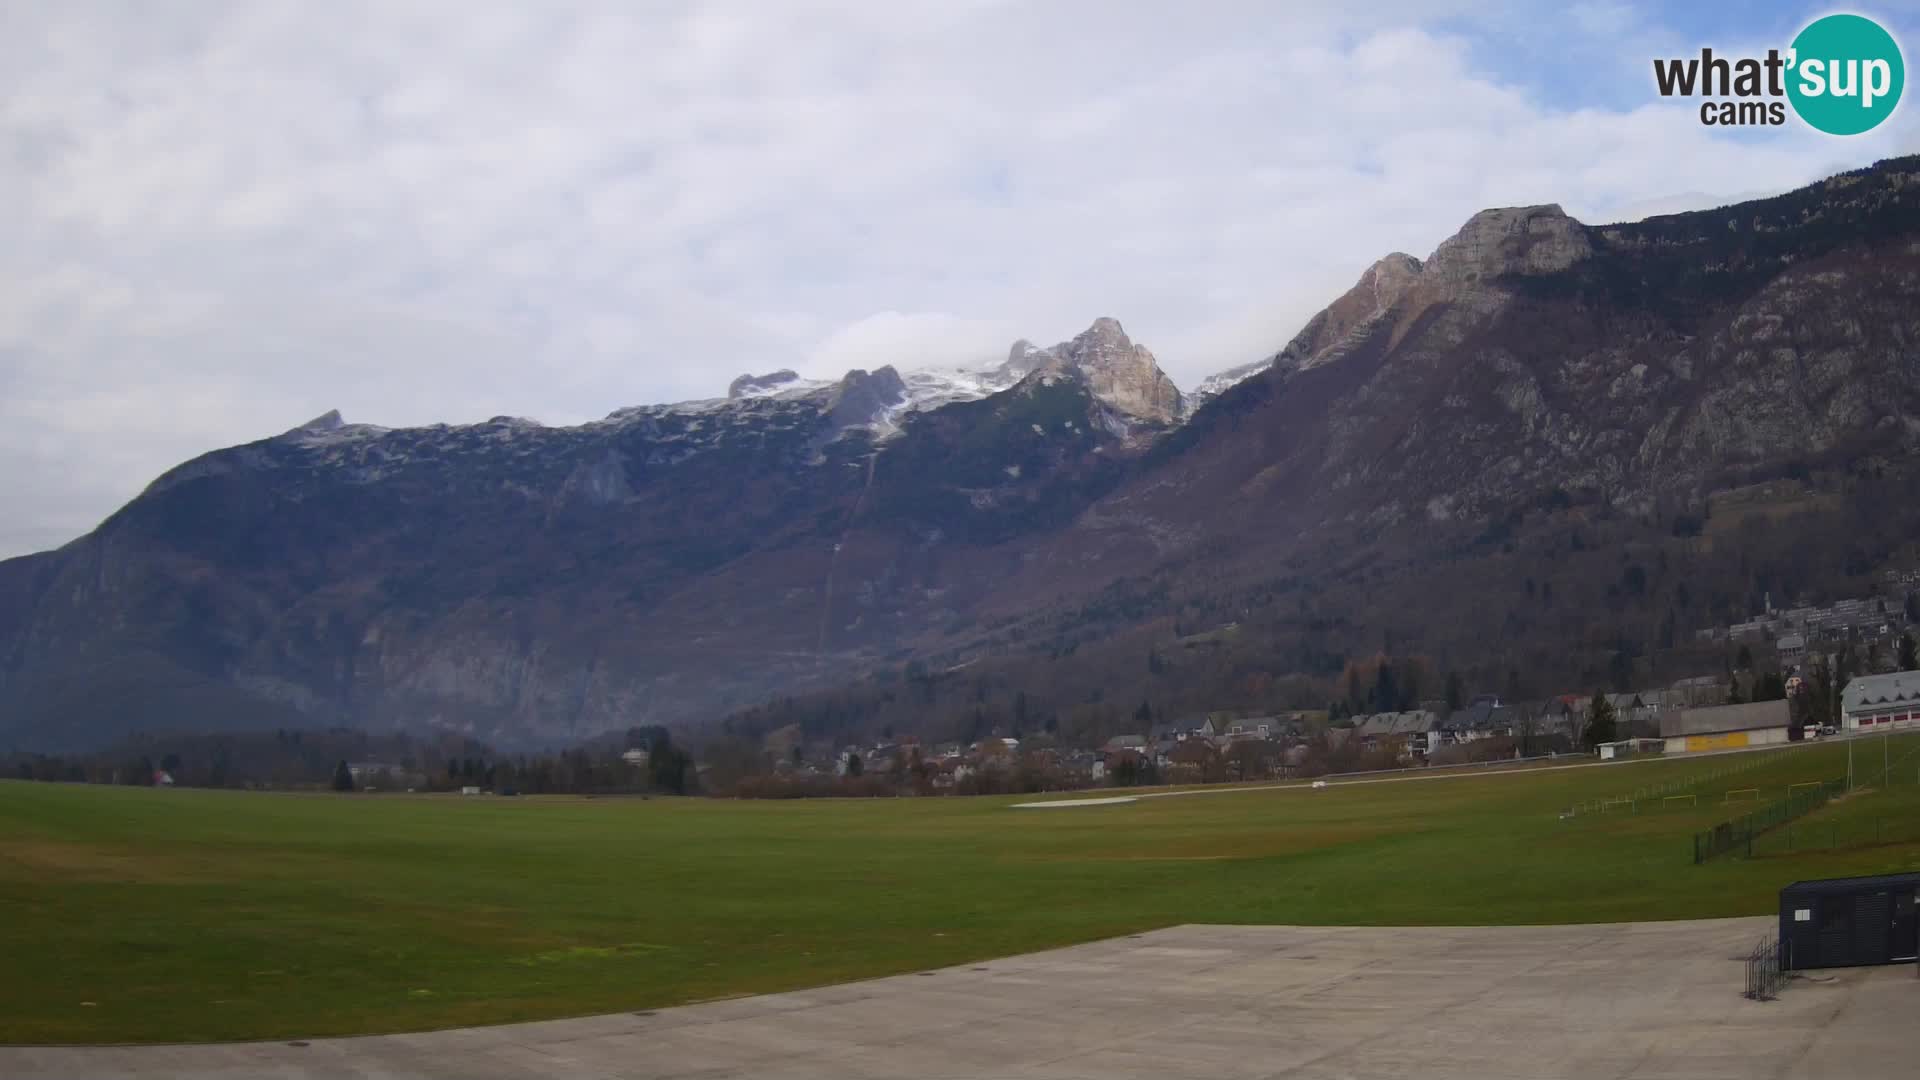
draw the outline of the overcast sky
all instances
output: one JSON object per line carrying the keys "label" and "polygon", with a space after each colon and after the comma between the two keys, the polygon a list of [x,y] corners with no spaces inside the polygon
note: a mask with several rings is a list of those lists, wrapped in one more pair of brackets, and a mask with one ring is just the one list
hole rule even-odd
{"label": "overcast sky", "polygon": [[[1822,5],[1701,5],[1685,14],[1623,5],[1244,2],[841,2],[609,3],[0,0],[0,557],[53,546],[85,532],[164,469],[199,452],[276,433],[331,408],[374,424],[470,422],[505,413],[570,424],[631,404],[719,395],[733,375],[792,366],[808,374],[996,360],[1018,335],[1049,344],[1112,314],[1183,384],[1271,352],[1382,253],[1424,255],[1478,208],[1553,201],[1590,223],[1789,186],[1920,146],[1912,103],[1874,134],[1841,141],[1793,126],[1728,137],[1652,93],[1651,57],[1781,45]],[[1885,5],[1870,10],[1906,41],[1920,18]]]}

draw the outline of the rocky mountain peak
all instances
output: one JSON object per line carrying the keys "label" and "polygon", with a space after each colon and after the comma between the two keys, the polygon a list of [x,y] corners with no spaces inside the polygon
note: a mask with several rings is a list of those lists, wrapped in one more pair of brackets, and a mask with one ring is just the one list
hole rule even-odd
{"label": "rocky mountain peak", "polygon": [[1006,361],[999,368],[995,374],[1004,377],[1021,378],[1044,364],[1051,357],[1051,353],[1035,345],[1029,340],[1023,338],[1015,341],[1010,348]]}
{"label": "rocky mountain peak", "polygon": [[1088,329],[1073,339],[1072,346],[1076,349],[1104,349],[1121,350],[1130,349],[1133,345],[1118,320],[1111,317],[1103,316],[1095,319]]}
{"label": "rocky mountain peak", "polygon": [[1451,303],[1484,316],[1500,308],[1504,294],[1484,287],[1502,275],[1533,275],[1559,272],[1594,254],[1586,226],[1566,215],[1558,205],[1486,209],[1474,215],[1456,234],[1440,244],[1426,262],[1397,251],[1373,263],[1347,292],[1318,314],[1272,359],[1273,366],[1286,371],[1305,371],[1343,358],[1370,341],[1395,341],[1417,315],[1437,303]]}
{"label": "rocky mountain peak", "polygon": [[307,432],[329,432],[337,430],[345,425],[342,414],[335,408],[299,426],[296,430]]}
{"label": "rocky mountain peak", "polygon": [[732,381],[728,388],[728,398],[733,399],[768,392],[798,381],[799,375],[791,369],[782,369],[769,374],[756,376],[750,373],[743,374]]}
{"label": "rocky mountain peak", "polygon": [[1287,371],[1305,370],[1339,359],[1384,326],[1392,309],[1416,286],[1428,280],[1428,266],[1408,254],[1394,252],[1374,262],[1348,291],[1312,318],[1296,336],[1271,359],[1271,365]]}
{"label": "rocky mountain peak", "polygon": [[1430,281],[1448,285],[1469,284],[1508,274],[1543,274],[1561,271],[1593,254],[1586,227],[1566,214],[1556,203],[1525,207],[1490,209],[1475,214],[1454,236],[1442,242],[1419,272]]}
{"label": "rocky mountain peak", "polygon": [[890,410],[903,404],[907,399],[907,387],[895,368],[889,365],[881,367],[870,373],[862,369],[851,370],[830,392],[826,403],[833,424],[839,428],[873,423]]}
{"label": "rocky mountain peak", "polygon": [[1404,253],[1394,252],[1376,261],[1362,276],[1356,287],[1370,291],[1378,309],[1384,310],[1398,300],[1422,273],[1424,266],[1420,260]]}
{"label": "rocky mountain peak", "polygon": [[1165,423],[1175,421],[1182,413],[1182,399],[1179,390],[1159,368],[1151,350],[1132,342],[1117,319],[1102,316],[1077,337],[1044,350],[1022,338],[1010,347],[1008,359],[998,370],[998,375],[1022,378],[1045,367],[1076,371],[1086,380],[1089,389],[1106,404],[1135,418]]}
{"label": "rocky mountain peak", "polygon": [[1150,350],[1132,342],[1117,319],[1101,317],[1074,339],[1051,350],[1068,363],[1083,371],[1094,394],[1115,408],[1139,418],[1167,423],[1181,415],[1181,393],[1161,370]]}
{"label": "rocky mountain peak", "polygon": [[340,430],[346,425],[340,412],[336,408],[282,433],[281,439],[296,439],[306,436],[324,436]]}

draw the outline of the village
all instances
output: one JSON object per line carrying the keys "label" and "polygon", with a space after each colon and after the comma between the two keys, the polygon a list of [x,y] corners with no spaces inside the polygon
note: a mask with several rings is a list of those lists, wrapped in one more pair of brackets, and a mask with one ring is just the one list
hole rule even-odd
{"label": "village", "polygon": [[[1574,755],[1602,759],[1731,750],[1920,725],[1920,657],[1910,627],[1920,622],[1920,570],[1887,570],[1881,595],[1776,609],[1766,596],[1762,614],[1694,635],[1725,657],[1723,670],[1627,692],[1565,693],[1531,701],[1462,693],[1455,678],[1447,680],[1448,699],[1427,699],[1408,709],[1373,711],[1353,706],[1369,698],[1358,682],[1328,708],[1276,711],[1216,710],[1165,719],[1142,704],[1131,725],[1099,732],[1099,743],[1074,741],[1053,730],[987,729],[968,740],[934,740],[884,727],[874,741],[840,743],[806,738],[795,724],[751,740],[716,740],[681,749],[659,728],[635,728],[619,742],[559,754],[509,757],[477,744],[451,755],[423,746],[387,759],[346,756],[334,768],[330,785],[337,790],[510,793],[658,791],[762,797],[1012,794],[1094,788],[1274,781],[1366,772],[1485,765]],[[116,783],[297,786],[312,764],[241,767],[226,747],[194,753],[191,776],[181,771],[181,754],[166,751],[97,761],[15,763],[20,776]],[[299,749],[301,732],[280,732],[279,750]]]}
{"label": "village", "polygon": [[[1054,745],[1049,737],[992,737],[965,745],[953,742],[925,745],[911,737],[843,748],[833,766],[837,776],[925,774],[933,790],[965,793],[1022,789],[1038,779],[1043,789],[1254,781],[1412,767],[1467,764],[1572,753],[1584,745],[1591,699],[1569,694],[1542,702],[1510,703],[1488,694],[1454,710],[1437,701],[1412,710],[1362,714],[1331,720],[1325,709],[1245,716],[1215,713],[1155,724],[1143,731],[1115,735],[1097,748],[1068,748]],[[1665,690],[1603,696],[1616,719],[1611,743],[1664,748],[1660,721],[1667,712],[1724,704],[1729,686],[1723,680],[1702,677]]]}
{"label": "village", "polygon": [[775,774],[910,784],[925,793],[975,794],[1157,784],[1202,784],[1307,778],[1330,774],[1467,765],[1577,755],[1609,760],[1633,755],[1694,753],[1759,747],[1841,734],[1920,726],[1920,670],[1889,670],[1850,679],[1831,712],[1804,703],[1813,688],[1798,676],[1701,676],[1682,679],[1664,688],[1510,703],[1486,694],[1456,709],[1434,701],[1412,710],[1362,714],[1331,720],[1320,710],[1253,716],[1207,714],[1114,736],[1096,748],[1062,748],[1049,736],[994,736],[974,742],[926,744],[911,736],[841,749],[832,765],[784,761]]}

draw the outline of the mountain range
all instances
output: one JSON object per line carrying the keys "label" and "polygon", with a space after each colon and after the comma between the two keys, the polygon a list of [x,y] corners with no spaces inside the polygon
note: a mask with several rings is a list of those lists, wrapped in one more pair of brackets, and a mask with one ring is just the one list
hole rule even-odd
{"label": "mountain range", "polygon": [[[1920,158],[1887,161],[1782,196],[1624,225],[1589,227],[1550,205],[1482,211],[1426,258],[1386,255],[1286,343],[1183,394],[1112,318],[1051,349],[1017,341],[1004,361],[970,369],[854,371],[831,383],[780,372],[736,378],[723,399],[622,409],[595,423],[558,429],[504,416],[478,425],[385,429],[326,415],[276,437],[209,453],[170,470],[90,534],[57,550],[0,563],[0,745],[60,748],[147,730],[336,725],[465,732],[503,743],[561,742],[647,722],[696,727],[774,699],[889,683],[901,670],[967,671],[976,701],[1030,694],[1088,707],[1154,694],[1167,650],[1205,625],[1257,628],[1261,649],[1191,667],[1179,694],[1230,696],[1255,665],[1267,676],[1325,678],[1384,636],[1495,672],[1526,652],[1584,678],[1598,654],[1657,665],[1677,622],[1705,625],[1748,604],[1759,538],[1701,536],[1697,525],[1726,494],[1784,478],[1825,514],[1885,510],[1910,475],[1920,404]],[[1561,595],[1592,595],[1591,609],[1527,618],[1554,566],[1595,568]],[[1853,546],[1859,574],[1901,554],[1900,538],[1866,529],[1805,543]],[[1758,570],[1782,590],[1830,584],[1791,567]],[[1701,584],[1699,603],[1672,601],[1686,575]],[[1628,593],[1610,579],[1628,562],[1642,570]],[[911,724],[908,696],[876,689]]]}

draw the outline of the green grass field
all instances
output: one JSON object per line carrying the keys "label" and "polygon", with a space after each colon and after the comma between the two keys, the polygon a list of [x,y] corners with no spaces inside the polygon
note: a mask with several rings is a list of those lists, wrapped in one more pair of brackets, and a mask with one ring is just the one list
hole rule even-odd
{"label": "green grass field", "polygon": [[[194,1041],[396,1031],[626,1010],[812,985],[967,962],[1180,923],[1494,924],[1663,919],[1769,913],[1779,886],[1797,878],[1920,868],[1920,842],[1899,842],[1690,865],[1689,833],[1728,816],[1719,790],[1702,790],[1696,806],[1560,820],[1560,807],[1707,770],[1710,759],[1309,790],[1214,793],[1112,806],[1038,811],[1009,809],[1010,798],[765,803],[240,793],[0,783],[0,1042]],[[1842,746],[1783,750],[1723,785],[1768,789],[1844,773]],[[1830,812],[1867,813],[1876,798],[1913,805],[1897,788],[1858,795]]]}

